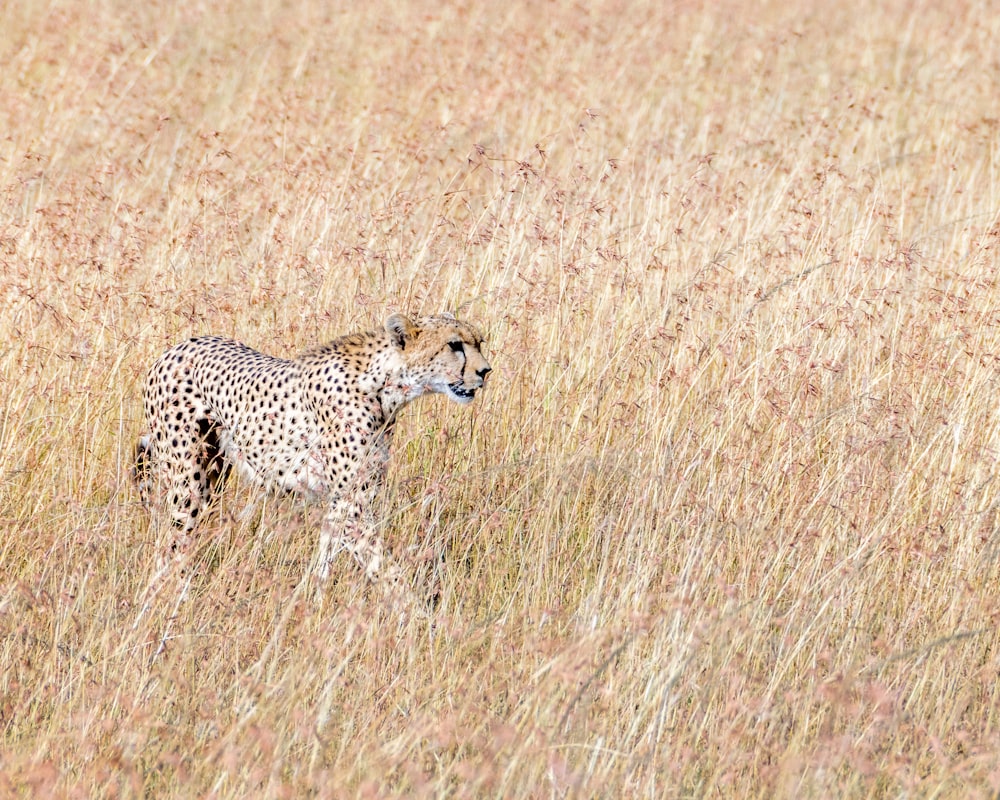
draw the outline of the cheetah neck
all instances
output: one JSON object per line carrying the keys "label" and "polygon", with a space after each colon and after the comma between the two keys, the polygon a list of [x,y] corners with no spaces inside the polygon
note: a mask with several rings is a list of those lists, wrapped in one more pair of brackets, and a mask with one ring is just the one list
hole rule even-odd
{"label": "cheetah neck", "polygon": [[369,363],[366,371],[373,383],[384,421],[388,424],[392,422],[403,407],[424,393],[424,387],[409,379],[407,373],[407,365],[398,352],[387,348],[374,356]]}
{"label": "cheetah neck", "polygon": [[303,362],[321,367],[332,361],[350,367],[350,372],[356,375],[356,386],[366,398],[374,415],[381,415],[380,425],[391,426],[401,408],[427,391],[426,387],[410,377],[407,363],[400,353],[391,346],[384,331],[375,331],[365,334],[359,334],[343,337],[324,346],[303,354],[300,358]]}
{"label": "cheetah neck", "polygon": [[424,387],[406,380],[402,374],[391,374],[386,376],[386,380],[378,394],[379,401],[384,419],[388,422],[393,421],[400,410],[406,405],[424,393]]}

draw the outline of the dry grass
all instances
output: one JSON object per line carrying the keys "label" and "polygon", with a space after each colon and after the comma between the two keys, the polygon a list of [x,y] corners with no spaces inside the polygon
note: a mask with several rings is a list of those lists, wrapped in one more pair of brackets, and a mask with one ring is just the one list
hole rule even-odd
{"label": "dry grass", "polygon": [[[998,430],[1000,190],[998,16],[978,4],[595,3],[276,3],[14,2],[2,12],[0,132],[0,794],[80,796],[828,797],[991,796],[1000,789]],[[386,509],[389,537],[417,571],[446,549],[440,608],[400,630],[346,562],[318,605],[299,583],[318,536],[313,511],[270,498],[243,516],[250,490],[238,486],[203,532],[189,589],[154,581],[157,536],[127,480],[144,370],[164,347],[186,335],[223,332],[280,355],[377,323],[389,312],[458,309],[487,329],[495,380],[471,410],[428,399],[407,410],[400,430]]]}

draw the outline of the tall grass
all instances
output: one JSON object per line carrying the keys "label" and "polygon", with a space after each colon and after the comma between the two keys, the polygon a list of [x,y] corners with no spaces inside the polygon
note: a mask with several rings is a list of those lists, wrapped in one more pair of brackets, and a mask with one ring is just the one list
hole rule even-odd
{"label": "tall grass", "polygon": [[[79,796],[831,797],[992,796],[1000,789],[998,454],[997,393],[1000,346],[997,18],[985,4],[829,3],[433,3],[85,3],[20,1],[5,6],[0,60],[0,794]],[[456,309],[485,328],[495,375],[471,409],[426,399],[403,414],[385,500],[386,537],[417,580],[440,589],[438,608],[399,627],[386,605],[345,560],[318,601],[301,580],[318,536],[318,510],[234,484],[199,534],[194,571],[172,583],[156,575],[163,534],[141,509],[128,477],[145,369],[166,346],[190,334],[223,333],[280,356],[379,322],[392,310],[426,313]]]}

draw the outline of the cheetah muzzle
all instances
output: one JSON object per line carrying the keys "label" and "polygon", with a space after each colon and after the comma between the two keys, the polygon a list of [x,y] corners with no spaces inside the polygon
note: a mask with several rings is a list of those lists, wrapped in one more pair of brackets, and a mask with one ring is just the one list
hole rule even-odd
{"label": "cheetah muzzle", "polygon": [[468,404],[475,398],[476,389],[466,389],[461,381],[448,385],[448,389],[452,397],[460,404]]}

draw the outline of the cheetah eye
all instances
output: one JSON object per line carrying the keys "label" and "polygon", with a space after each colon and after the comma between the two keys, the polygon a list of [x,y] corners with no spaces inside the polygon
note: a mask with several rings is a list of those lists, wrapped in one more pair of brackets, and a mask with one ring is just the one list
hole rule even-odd
{"label": "cheetah eye", "polygon": [[461,352],[464,353],[464,343],[460,341],[453,341],[449,342],[449,346],[452,351],[457,353]]}

